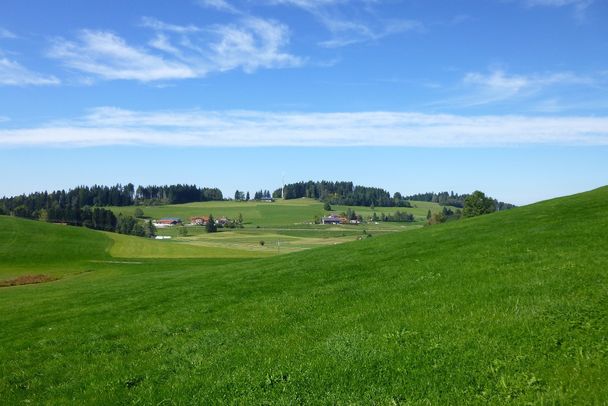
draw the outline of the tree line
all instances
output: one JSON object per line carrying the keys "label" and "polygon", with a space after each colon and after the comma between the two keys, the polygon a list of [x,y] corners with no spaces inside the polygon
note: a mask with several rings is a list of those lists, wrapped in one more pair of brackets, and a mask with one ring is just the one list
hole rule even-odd
{"label": "tree line", "polygon": [[[451,206],[464,209],[466,200],[471,194],[457,194],[452,191],[450,192],[445,191],[437,193],[433,192],[422,193],[406,196],[405,199],[409,200],[431,202],[446,206]],[[499,201],[491,198],[495,212],[514,208],[516,206],[512,204]]]}
{"label": "tree line", "polygon": [[278,198],[283,194],[285,199],[292,199],[305,197],[315,199],[332,204],[358,206],[408,207],[411,207],[408,200],[402,197],[400,193],[395,193],[392,197],[389,192],[381,188],[361,186],[356,186],[351,182],[312,181],[288,184],[283,187],[278,189],[273,192],[273,197]]}
{"label": "tree line", "polygon": [[174,185],[165,185],[159,186],[155,185],[145,186],[139,186],[135,193],[135,200],[136,204],[154,205],[159,204],[174,204],[209,201],[219,201],[223,200],[223,193],[217,188],[208,188],[206,187],[200,188],[195,185],[179,184]]}

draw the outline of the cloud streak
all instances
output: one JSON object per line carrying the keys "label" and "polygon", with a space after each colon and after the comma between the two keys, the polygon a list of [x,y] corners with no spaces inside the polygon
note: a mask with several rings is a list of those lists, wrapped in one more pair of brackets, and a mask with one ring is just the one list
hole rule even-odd
{"label": "cloud streak", "polygon": [[41,86],[56,85],[60,84],[60,80],[53,76],[41,74],[28,69],[17,62],[0,56],[0,86]]}
{"label": "cloud streak", "polygon": [[208,147],[250,147],[273,146],[309,147],[372,146],[432,147],[497,147],[531,145],[608,146],[608,117],[589,117],[581,116],[559,117],[527,116],[468,116],[406,112],[281,113],[257,111],[189,111],[141,112],[108,107],[94,109],[80,119],[67,122],[57,122],[30,128],[14,128],[0,129],[0,147],[50,146],[63,147],[89,147],[115,145],[139,145],[181,147],[185,146]]}
{"label": "cloud streak", "polygon": [[116,34],[107,31],[81,30],[76,40],[56,39],[48,52],[48,56],[58,60],[67,67],[106,80],[133,80],[145,82],[199,78],[215,72],[221,72],[237,69],[250,73],[262,68],[271,69],[294,67],[304,63],[301,58],[284,51],[289,42],[289,31],[286,26],[275,21],[251,17],[242,18],[237,22],[229,24],[217,24],[204,29],[193,25],[184,26],[167,23],[149,17],[142,19],[142,26],[152,29],[155,33],[146,46],[133,46]]}
{"label": "cloud streak", "polygon": [[[331,33],[331,39],[319,42],[320,47],[334,48],[372,41],[376,41],[388,36],[411,31],[424,31],[424,25],[418,21],[407,19],[381,19],[373,11],[376,1],[371,0],[266,0],[269,5],[283,5],[295,7],[305,11],[311,15]],[[351,16],[354,10],[358,17]],[[355,3],[360,3],[359,7],[355,7]]]}

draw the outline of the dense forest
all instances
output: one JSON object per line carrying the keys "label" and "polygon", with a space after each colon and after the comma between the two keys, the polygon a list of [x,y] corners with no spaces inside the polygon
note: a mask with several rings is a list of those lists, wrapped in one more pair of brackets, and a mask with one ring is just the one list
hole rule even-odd
{"label": "dense forest", "polygon": [[154,205],[155,204],[175,204],[208,201],[216,201],[223,200],[223,195],[220,189],[214,188],[200,188],[195,185],[177,184],[178,185],[150,186],[139,186],[136,191],[135,196],[135,200],[136,204]]}
{"label": "dense forest", "polygon": [[136,191],[132,183],[126,185],[104,186],[80,186],[67,191],[39,192],[11,197],[4,197],[0,199],[0,214],[13,215],[19,217],[86,227],[101,230],[144,236],[154,235],[152,224],[138,222],[134,217],[120,215],[116,217],[113,212],[103,206],[128,206],[138,204],[165,204],[194,202],[199,201],[222,200],[222,193],[219,189],[211,188],[199,188],[193,185],[145,186],[139,186]]}
{"label": "dense forest", "polygon": [[356,186],[351,182],[309,181],[307,182],[299,182],[285,185],[283,189],[279,188],[273,193],[273,197],[280,198],[284,189],[284,199],[292,199],[306,197],[320,200],[331,204],[361,206],[370,206],[372,205],[386,207],[410,207],[409,202],[402,197],[400,193],[396,193],[391,197],[390,193],[384,189],[373,187]]}
{"label": "dense forest", "polygon": [[[471,195],[467,194],[455,194],[453,191],[448,193],[447,191],[437,193],[433,192],[423,193],[406,196],[405,199],[408,200],[432,202],[442,205],[463,208],[465,203],[465,199]],[[498,211],[510,209],[515,207],[515,205],[498,201],[493,198],[495,209]]]}

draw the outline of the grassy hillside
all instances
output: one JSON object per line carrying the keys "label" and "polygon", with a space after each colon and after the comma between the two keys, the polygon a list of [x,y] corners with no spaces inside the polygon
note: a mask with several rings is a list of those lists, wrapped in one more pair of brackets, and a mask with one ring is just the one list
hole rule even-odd
{"label": "grassy hillside", "polygon": [[[322,216],[326,214],[323,208],[323,203],[313,199],[302,198],[289,200],[278,199],[272,203],[268,203],[253,201],[246,202],[232,201],[219,201],[157,206],[138,206],[143,209],[146,216],[157,219],[163,217],[178,217],[185,221],[194,216],[205,216],[211,213],[216,217],[224,216],[230,218],[237,218],[240,213],[249,227],[283,227],[312,221],[315,216]],[[443,208],[439,204],[427,202],[412,202],[413,208],[378,207],[374,209],[378,214],[382,212],[389,214],[397,210],[409,212],[420,218],[425,218],[429,208],[434,212],[439,212]],[[332,208],[334,212],[345,212],[349,207],[366,217],[371,216],[373,212],[369,207],[349,206],[336,206]],[[116,214],[121,213],[133,215],[137,206],[129,206],[125,207],[111,207]]]}
{"label": "grassy hillside", "polygon": [[140,265],[108,263],[94,272],[52,283],[0,289],[0,390],[6,403],[69,403],[73,402],[199,404],[222,403],[365,403],[394,404],[522,403],[601,404],[608,402],[605,378],[608,374],[608,187],[594,191],[477,218],[271,258],[224,264],[210,260],[171,260],[141,261]]}
{"label": "grassy hillside", "polygon": [[73,227],[4,216],[0,216],[0,281],[23,274],[44,273],[55,277],[94,269],[97,263],[110,262],[123,258],[250,258],[267,255],[263,252],[258,253],[220,247],[196,246],[167,241],[158,241],[112,233],[101,232],[79,227]]}
{"label": "grassy hillside", "polygon": [[[179,228],[164,228],[156,230],[159,235],[171,236],[174,241],[199,247],[246,251],[242,255],[253,252],[263,255],[272,255],[293,252],[351,241],[364,237],[363,230],[376,236],[420,227],[426,220],[427,211],[439,212],[443,207],[435,203],[423,202],[412,202],[415,207],[409,208],[380,207],[375,210],[379,216],[382,213],[390,214],[398,210],[415,214],[417,221],[413,223],[390,223],[366,224],[361,226],[343,225],[332,226],[310,224],[315,216],[320,217],[328,214],[323,208],[323,204],[313,199],[303,199],[283,200],[279,199],[272,203],[251,201],[247,202],[221,201],[158,206],[142,207],[146,216],[151,218],[180,217],[186,224],[191,217],[213,214],[216,218],[224,216],[235,219],[241,214],[245,222],[245,229],[221,230],[221,233],[208,234],[203,227],[188,227],[187,236],[181,236]],[[369,207],[350,206],[358,213],[367,218],[374,213]],[[134,214],[135,206],[111,208],[115,213]],[[346,212],[349,206],[334,206],[332,213]],[[264,241],[264,246],[260,245],[260,241]]]}

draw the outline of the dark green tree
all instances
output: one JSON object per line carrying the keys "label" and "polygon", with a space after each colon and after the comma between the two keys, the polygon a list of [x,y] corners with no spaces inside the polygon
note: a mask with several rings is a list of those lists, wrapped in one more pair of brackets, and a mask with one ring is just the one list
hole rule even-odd
{"label": "dark green tree", "polygon": [[332,209],[332,208],[329,202],[325,202],[324,206],[324,210],[327,211],[331,211]]}
{"label": "dark green tree", "polygon": [[145,224],[144,226],[145,236],[151,238],[156,236],[156,228],[154,224],[153,225],[152,220],[148,220]]}
{"label": "dark green tree", "polygon": [[465,198],[463,212],[463,217],[472,217],[481,215],[491,213],[495,211],[495,204],[493,200],[480,191],[475,191],[470,195]]}
{"label": "dark green tree", "polygon": [[217,224],[216,224],[212,214],[211,215],[210,213],[209,218],[205,226],[206,231],[209,233],[217,232]]}

